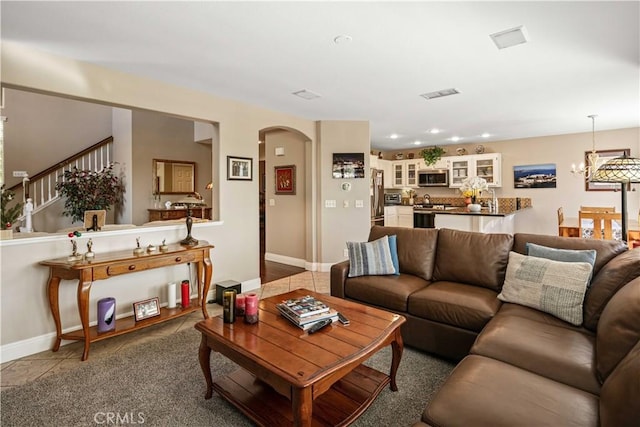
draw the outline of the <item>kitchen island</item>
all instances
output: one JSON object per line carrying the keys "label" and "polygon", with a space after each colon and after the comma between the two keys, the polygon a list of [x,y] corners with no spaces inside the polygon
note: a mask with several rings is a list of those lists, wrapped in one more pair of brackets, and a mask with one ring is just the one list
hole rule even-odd
{"label": "kitchen island", "polygon": [[514,234],[514,229],[515,215],[529,208],[527,207],[519,209],[514,208],[501,210],[497,212],[490,212],[488,208],[484,208],[479,212],[471,212],[465,207],[451,209],[434,211],[435,217],[434,224],[436,228],[445,228],[486,233],[505,233]]}

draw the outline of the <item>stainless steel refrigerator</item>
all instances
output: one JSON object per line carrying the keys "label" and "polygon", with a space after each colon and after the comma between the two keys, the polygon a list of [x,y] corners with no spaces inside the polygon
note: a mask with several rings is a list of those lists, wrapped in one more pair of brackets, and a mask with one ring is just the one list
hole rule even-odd
{"label": "stainless steel refrigerator", "polygon": [[384,181],[383,170],[375,169],[371,169],[370,193],[371,197],[371,225],[384,225]]}

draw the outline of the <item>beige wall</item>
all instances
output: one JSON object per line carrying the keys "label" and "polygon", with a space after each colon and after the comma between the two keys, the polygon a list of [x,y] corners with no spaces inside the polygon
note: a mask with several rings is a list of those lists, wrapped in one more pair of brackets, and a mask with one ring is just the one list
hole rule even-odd
{"label": "beige wall", "polygon": [[[361,152],[365,154],[365,162],[369,164],[368,156],[370,143],[369,123],[365,121],[324,121],[318,123],[318,134],[322,142],[319,157],[319,197],[318,210],[320,214],[319,240],[322,244],[320,251],[320,256],[324,263],[334,263],[345,258],[343,254],[347,241],[363,241],[367,239],[370,226],[370,205],[369,186],[370,170],[366,166],[366,179],[334,179],[332,175],[333,153]],[[343,191],[340,186],[344,181],[353,184],[350,192]],[[336,208],[327,208],[324,203],[328,200],[336,200]],[[356,200],[363,200],[363,208],[355,208]],[[345,200],[349,203],[348,208],[343,207]]]}
{"label": "beige wall", "polygon": [[[133,173],[133,223],[139,225],[148,221],[148,208],[153,208],[152,159],[158,159],[192,161],[196,161],[196,175],[195,190],[204,197],[208,207],[212,205],[211,194],[204,189],[211,179],[212,151],[210,145],[194,142],[194,125],[193,121],[142,111],[133,111],[133,143],[132,147]],[[168,201],[177,201],[186,195],[161,195],[161,203]]]}
{"label": "beige wall", "polygon": [[[278,260],[269,256],[276,255],[301,260],[303,267],[306,259],[306,223],[307,211],[305,153],[307,149],[306,140],[302,135],[289,131],[270,131],[265,134],[265,138],[266,184],[265,188],[266,236],[266,245],[267,259]],[[296,169],[296,195],[275,195],[275,177],[274,166],[294,165]],[[275,147],[283,147],[285,156],[275,156]],[[271,206],[269,201],[274,200],[275,205]]]}

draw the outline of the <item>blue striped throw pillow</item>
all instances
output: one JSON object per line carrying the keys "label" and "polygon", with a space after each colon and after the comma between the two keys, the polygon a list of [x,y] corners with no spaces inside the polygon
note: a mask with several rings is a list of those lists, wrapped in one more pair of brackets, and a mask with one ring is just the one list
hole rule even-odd
{"label": "blue striped throw pillow", "polygon": [[356,277],[366,275],[387,275],[396,273],[392,260],[388,236],[384,236],[381,238],[371,242],[346,242],[349,254],[350,267],[348,277]]}

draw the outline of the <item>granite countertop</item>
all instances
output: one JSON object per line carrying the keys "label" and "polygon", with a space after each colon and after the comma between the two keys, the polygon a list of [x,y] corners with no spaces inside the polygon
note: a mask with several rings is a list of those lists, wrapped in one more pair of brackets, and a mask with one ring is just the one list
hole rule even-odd
{"label": "granite countertop", "polygon": [[480,212],[472,212],[468,211],[466,207],[459,207],[454,209],[444,210],[416,210],[413,212],[420,213],[424,213],[426,214],[431,213],[441,215],[463,215],[482,216],[499,217],[503,217],[513,215],[527,209],[531,209],[529,207],[525,207],[518,209],[503,209],[496,213],[494,212],[489,212],[488,208],[483,207]]}

